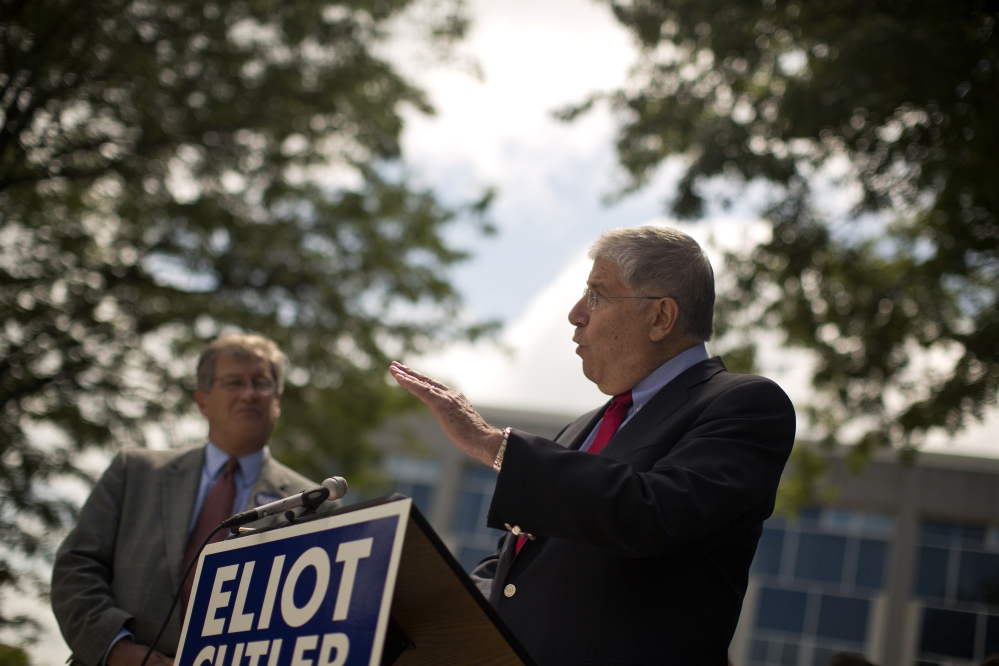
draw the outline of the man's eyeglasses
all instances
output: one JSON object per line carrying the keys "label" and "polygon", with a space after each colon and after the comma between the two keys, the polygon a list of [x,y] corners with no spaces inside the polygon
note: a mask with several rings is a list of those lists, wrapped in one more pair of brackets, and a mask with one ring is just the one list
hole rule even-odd
{"label": "man's eyeglasses", "polygon": [[274,394],[276,390],[276,384],[272,379],[265,377],[256,377],[248,384],[245,378],[239,377],[226,377],[214,380],[226,393],[233,394],[239,394],[245,391],[248,385],[252,385],[255,392],[264,396],[269,396]]}
{"label": "man's eyeglasses", "polygon": [[640,299],[657,300],[665,297],[641,296],[606,296],[600,295],[591,289],[585,287],[584,291],[584,295],[588,309],[593,310],[596,306],[599,299]]}

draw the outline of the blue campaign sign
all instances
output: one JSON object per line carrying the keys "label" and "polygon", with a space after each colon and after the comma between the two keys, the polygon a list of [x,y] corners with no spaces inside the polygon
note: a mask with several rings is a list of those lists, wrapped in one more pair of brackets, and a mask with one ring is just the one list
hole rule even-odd
{"label": "blue campaign sign", "polygon": [[375,666],[379,665],[411,500],[406,499],[210,545],[201,556],[175,666]]}

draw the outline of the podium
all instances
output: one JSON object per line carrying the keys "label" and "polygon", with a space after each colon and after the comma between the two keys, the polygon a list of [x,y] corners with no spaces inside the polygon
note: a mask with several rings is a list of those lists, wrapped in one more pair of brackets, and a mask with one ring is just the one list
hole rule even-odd
{"label": "podium", "polygon": [[533,665],[531,659],[408,497],[392,495],[257,531],[208,546],[200,557],[175,663],[179,666],[366,666]]}

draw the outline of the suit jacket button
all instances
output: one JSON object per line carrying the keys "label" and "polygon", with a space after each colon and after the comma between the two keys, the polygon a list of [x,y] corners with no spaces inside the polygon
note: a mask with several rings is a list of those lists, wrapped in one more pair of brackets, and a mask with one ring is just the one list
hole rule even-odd
{"label": "suit jacket button", "polygon": [[504,588],[503,593],[506,597],[513,597],[516,593],[516,589],[515,585],[511,584],[507,584]]}

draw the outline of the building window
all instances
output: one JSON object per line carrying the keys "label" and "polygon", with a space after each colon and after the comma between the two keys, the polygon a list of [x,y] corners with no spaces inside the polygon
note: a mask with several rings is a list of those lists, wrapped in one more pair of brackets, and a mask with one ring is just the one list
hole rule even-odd
{"label": "building window", "polygon": [[872,601],[883,591],[890,544],[894,534],[894,522],[889,516],[831,509],[814,508],[802,512],[793,522],[776,517],[766,522],[750,574],[760,585],[753,621],[749,660],[750,666],[824,666],[832,654],[839,651],[862,653],[868,648]]}
{"label": "building window", "polygon": [[394,482],[394,490],[413,499],[415,505],[425,517],[429,518],[434,499],[435,491],[441,472],[441,466],[438,462],[429,460],[399,457],[391,457],[386,462],[386,471],[388,475]]}
{"label": "building window", "polygon": [[996,538],[996,530],[977,525],[924,521],[920,527],[916,570],[913,586],[914,592],[923,604],[920,621],[920,633],[917,645],[919,664],[929,666],[970,666],[978,663],[986,656],[999,651],[999,542]]}
{"label": "building window", "polygon": [[452,531],[455,538],[455,557],[466,571],[470,571],[485,557],[495,552],[499,538],[504,532],[486,527],[486,518],[495,488],[496,474],[490,469],[478,466],[466,466],[463,471],[461,485],[452,526]]}

